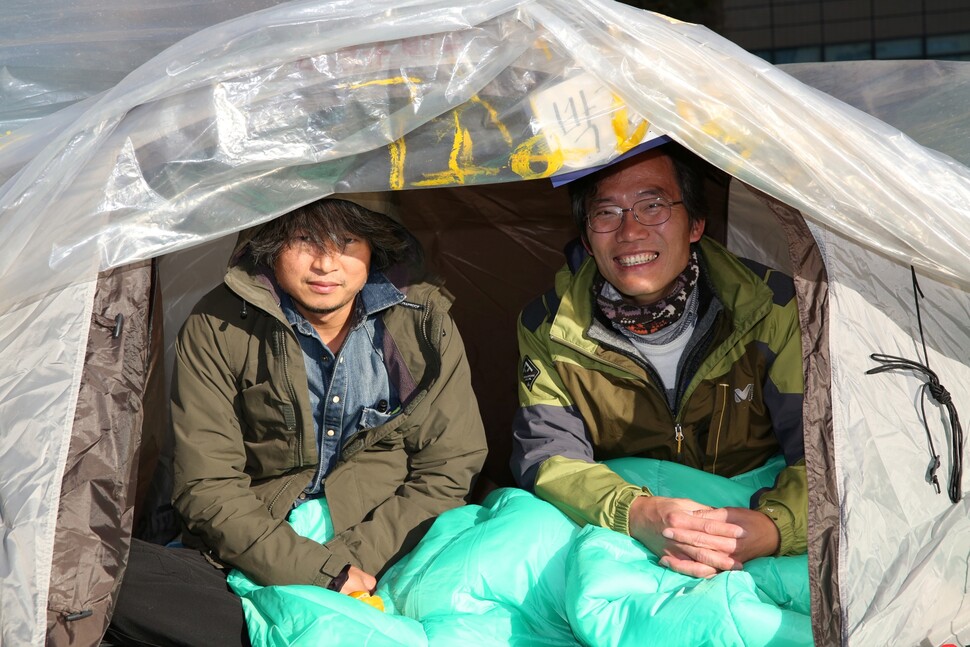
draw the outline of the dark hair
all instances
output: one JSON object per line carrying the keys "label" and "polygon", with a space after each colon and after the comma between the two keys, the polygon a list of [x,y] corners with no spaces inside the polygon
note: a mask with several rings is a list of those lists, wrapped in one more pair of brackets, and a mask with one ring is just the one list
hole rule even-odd
{"label": "dark hair", "polygon": [[[661,154],[666,156],[672,161],[681,193],[681,197],[691,225],[697,222],[706,220],[708,210],[704,182],[703,160],[679,144],[672,141],[661,146],[644,152],[630,159],[635,160],[643,156]],[[616,169],[612,165],[574,181],[568,184],[573,217],[583,240],[588,242],[586,227],[586,213],[587,203],[595,194],[600,181]]]}
{"label": "dark hair", "polygon": [[259,229],[248,244],[248,255],[254,263],[267,265],[272,268],[285,246],[299,234],[309,236],[313,243],[322,247],[331,245],[338,249],[343,249],[348,235],[366,240],[371,248],[371,270],[383,271],[397,265],[405,265],[417,270],[423,263],[423,250],[420,243],[405,227],[389,217],[369,210],[353,202],[334,198],[324,198],[303,206],[266,224]]}

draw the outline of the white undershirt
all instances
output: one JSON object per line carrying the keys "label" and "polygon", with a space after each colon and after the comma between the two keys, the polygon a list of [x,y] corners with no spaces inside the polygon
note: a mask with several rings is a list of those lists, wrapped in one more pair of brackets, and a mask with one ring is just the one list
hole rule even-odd
{"label": "white undershirt", "polygon": [[[654,368],[661,381],[671,407],[676,395],[678,365],[696,326],[699,301],[698,292],[695,288],[690,295],[685,311],[680,320],[661,330],[648,335],[639,335],[615,323],[613,327],[630,340],[638,354]],[[610,298],[617,298],[620,294],[607,282],[604,293]],[[662,342],[677,328],[675,335],[670,341]]]}
{"label": "white undershirt", "polygon": [[[689,326],[685,327],[681,334],[666,344],[655,344],[648,341],[652,335],[641,336],[623,329],[625,336],[630,339],[639,354],[650,363],[657,372],[666,390],[669,391],[676,388],[677,378],[677,371],[680,359],[691,337],[694,327],[693,321]],[[659,336],[662,332],[652,334]]]}

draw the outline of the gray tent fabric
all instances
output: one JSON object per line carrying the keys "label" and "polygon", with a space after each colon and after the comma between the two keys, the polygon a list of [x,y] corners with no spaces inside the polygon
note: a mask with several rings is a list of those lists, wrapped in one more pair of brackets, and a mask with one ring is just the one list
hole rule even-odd
{"label": "gray tent fabric", "polygon": [[[52,0],[5,9],[0,29],[19,38],[0,44],[0,247],[0,513],[4,531],[0,554],[0,643],[22,645],[63,644],[88,644],[110,612],[111,580],[120,574],[130,521],[135,455],[142,397],[159,400],[148,340],[149,287],[134,288],[124,309],[137,351],[113,403],[125,416],[112,487],[92,488],[103,511],[116,504],[107,543],[91,532],[84,558],[105,576],[85,594],[70,593],[72,570],[64,570],[64,496],[76,491],[71,471],[86,445],[74,422],[88,423],[89,358],[104,332],[90,323],[116,311],[98,301],[98,274],[156,260],[166,273],[165,335],[181,323],[176,312],[219,274],[201,276],[198,266],[219,267],[216,248],[236,232],[333,192],[397,189],[419,206],[439,191],[457,195],[440,238],[464,241],[461,247],[432,246],[432,257],[449,261],[459,277],[488,276],[496,257],[468,242],[490,211],[457,193],[472,184],[502,196],[502,183],[535,180],[611,159],[645,138],[662,133],[682,143],[751,190],[746,205],[768,218],[761,222],[728,215],[728,241],[747,256],[780,259],[795,275],[806,342],[806,448],[811,483],[810,554],[813,618],[817,644],[933,644],[970,641],[966,537],[970,530],[967,498],[954,505],[926,481],[927,435],[920,412],[921,382],[913,375],[866,375],[875,352],[928,361],[963,411],[970,405],[970,150],[967,137],[968,63],[880,62],[775,68],[703,28],[603,0],[575,3],[564,0],[335,1],[183,0],[175,12],[169,0],[83,0],[68,11]],[[491,229],[516,240],[518,254],[552,256],[549,243],[567,227],[550,208],[549,221],[493,218]],[[949,479],[948,429],[931,402],[926,422],[942,458],[941,481]],[[919,273],[928,358],[922,358],[909,266]],[[501,305],[469,280],[471,298]]]}

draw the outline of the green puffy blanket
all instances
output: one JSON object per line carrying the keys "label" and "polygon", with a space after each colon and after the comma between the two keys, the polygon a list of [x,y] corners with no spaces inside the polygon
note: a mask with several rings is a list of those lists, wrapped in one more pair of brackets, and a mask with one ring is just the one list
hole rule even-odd
{"label": "green puffy blanket", "polygon": [[[253,647],[345,645],[537,645],[696,646],[703,645],[812,645],[806,557],[762,558],[748,563],[743,571],[727,572],[705,580],[681,575],[658,565],[657,558],[634,539],[607,529],[577,526],[554,507],[519,489],[494,491],[481,506],[471,505],[443,513],[417,547],[383,576],[376,591],[386,605],[385,614],[351,597],[312,586],[257,586],[236,570],[229,577],[230,586],[242,597]],[[644,459],[618,459],[607,464],[630,482],[648,485],[655,494],[687,497],[714,506],[746,506],[755,490],[771,485],[783,462],[779,459],[745,475],[730,480],[667,462]],[[303,505],[292,513],[290,521],[299,533],[324,542],[333,535],[325,499]]]}

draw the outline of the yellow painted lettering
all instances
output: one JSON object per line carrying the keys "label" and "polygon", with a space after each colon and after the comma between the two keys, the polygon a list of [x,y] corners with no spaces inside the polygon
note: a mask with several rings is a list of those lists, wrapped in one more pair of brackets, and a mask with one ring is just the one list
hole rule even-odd
{"label": "yellow painted lettering", "polygon": [[390,164],[389,186],[391,190],[399,190],[404,188],[404,174],[406,154],[406,143],[403,137],[389,144]]}
{"label": "yellow painted lettering", "polygon": [[[544,136],[540,133],[519,144],[511,154],[509,160],[511,170],[523,179],[536,179],[550,176],[563,167],[563,153],[558,150],[554,151],[550,149]],[[540,170],[533,170],[535,164],[545,165]]]}
{"label": "yellow painted lettering", "polygon": [[455,110],[453,114],[455,133],[449,158],[447,170],[435,173],[425,174],[425,179],[415,183],[415,186],[437,186],[460,185],[466,184],[469,177],[478,177],[498,174],[499,169],[475,166],[473,156],[473,142],[469,131],[462,126],[460,118],[462,112],[467,108],[467,105]]}
{"label": "yellow painted lettering", "polygon": [[489,115],[491,121],[499,130],[507,144],[511,146],[513,142],[512,136],[503,122],[499,119],[498,112],[489,103],[482,99],[476,94],[471,100],[485,108]]}
{"label": "yellow painted lettering", "polygon": [[640,143],[645,135],[648,127],[648,122],[638,117],[636,126],[630,131],[631,123],[627,106],[615,93],[613,99],[614,110],[612,119],[612,123],[617,142],[617,151],[623,153]]}
{"label": "yellow painted lettering", "polygon": [[343,84],[336,86],[340,89],[357,89],[370,86],[388,86],[406,84],[419,84],[423,82],[419,77],[411,77],[399,76],[393,77]]}

